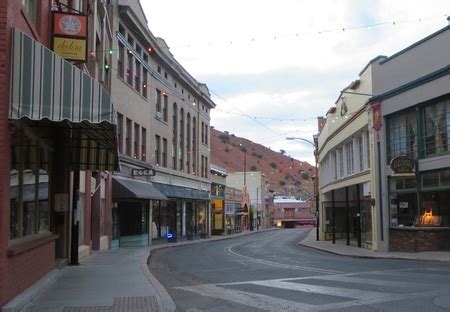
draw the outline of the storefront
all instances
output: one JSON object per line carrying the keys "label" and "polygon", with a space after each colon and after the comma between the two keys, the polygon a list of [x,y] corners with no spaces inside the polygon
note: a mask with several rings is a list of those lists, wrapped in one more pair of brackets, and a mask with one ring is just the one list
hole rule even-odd
{"label": "storefront", "polygon": [[91,235],[89,239],[99,244],[102,236],[107,236],[106,245],[108,245],[108,232],[100,224],[106,224],[110,215],[110,206],[106,205],[89,219],[92,223],[86,224],[80,208],[81,203],[80,194],[84,185],[80,179],[80,172],[103,172],[106,181],[110,181],[110,173],[118,168],[118,159],[113,109],[110,96],[98,82],[21,31],[14,29],[12,35],[11,87],[9,117],[10,166],[9,203],[9,237],[4,269],[7,271],[5,283],[14,287],[9,288],[5,296],[8,298],[24,290],[54,268],[57,263],[78,263],[78,257],[82,225]]}
{"label": "storefront", "polygon": [[[151,232],[153,227],[152,218],[152,210],[161,211],[160,201],[166,201],[167,197],[162,194],[154,187],[152,183],[141,178],[132,178],[115,175],[113,178],[113,220],[117,220],[118,229],[115,231],[114,246],[122,247],[139,246],[147,246],[151,244]],[[160,225],[159,230],[168,229]],[[163,208],[164,213],[168,213],[168,210]],[[146,169],[134,169],[142,171]]]}

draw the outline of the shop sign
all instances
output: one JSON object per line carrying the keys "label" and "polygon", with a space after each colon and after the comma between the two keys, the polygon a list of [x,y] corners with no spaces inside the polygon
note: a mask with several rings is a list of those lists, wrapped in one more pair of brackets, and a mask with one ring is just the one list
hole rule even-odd
{"label": "shop sign", "polygon": [[132,169],[132,176],[135,177],[144,177],[155,176],[155,170],[153,169],[148,168],[144,168],[142,169]]}
{"label": "shop sign", "polygon": [[400,155],[393,158],[390,163],[390,167],[394,173],[395,174],[409,174],[414,173],[415,163],[414,159],[408,156],[404,155]]}
{"label": "shop sign", "polygon": [[381,103],[379,102],[372,104],[371,109],[372,107],[373,121],[373,126],[374,130],[379,131],[381,128],[382,124],[381,107]]}
{"label": "shop sign", "polygon": [[73,39],[60,37],[54,37],[53,47],[53,51],[61,57],[70,60],[77,60],[84,61],[86,58],[86,40],[77,39]]}
{"label": "shop sign", "polygon": [[68,60],[79,61],[85,61],[87,57],[87,15],[63,12],[53,12],[52,43],[53,51],[60,56]]}

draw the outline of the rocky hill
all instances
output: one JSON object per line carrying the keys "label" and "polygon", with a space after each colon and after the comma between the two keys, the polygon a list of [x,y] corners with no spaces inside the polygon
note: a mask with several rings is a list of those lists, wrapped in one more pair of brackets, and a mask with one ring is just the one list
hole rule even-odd
{"label": "rocky hill", "polygon": [[229,172],[240,172],[244,171],[244,152],[246,152],[246,171],[259,171],[264,173],[269,188],[275,191],[277,195],[287,195],[299,197],[304,200],[312,199],[313,195],[313,182],[311,177],[315,175],[315,168],[309,163],[292,158],[281,151],[274,151],[266,147],[246,139],[238,137],[226,131],[222,132],[211,127],[211,163],[219,166],[225,169]]}

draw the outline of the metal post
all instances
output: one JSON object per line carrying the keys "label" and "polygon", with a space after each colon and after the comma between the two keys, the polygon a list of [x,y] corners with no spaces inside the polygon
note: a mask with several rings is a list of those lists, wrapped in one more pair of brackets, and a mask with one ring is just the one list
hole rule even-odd
{"label": "metal post", "polygon": [[334,190],[332,190],[332,241],[334,245],[336,241],[336,223],[335,206],[335,201]]}
{"label": "metal post", "polygon": [[349,197],[349,191],[348,187],[349,186],[345,187],[345,194],[346,212],[346,244],[349,245],[350,245],[350,216]]}
{"label": "metal post", "polygon": [[358,184],[356,185],[357,191],[357,227],[358,243],[358,247],[361,247],[361,214],[360,195],[360,185]]}
{"label": "metal post", "polygon": [[70,265],[79,265],[79,260],[78,249],[79,241],[78,237],[79,233],[79,222],[77,214],[78,203],[79,197],[79,189],[80,171],[73,171],[73,181],[72,216],[72,220],[71,225],[72,223],[71,240],[71,250]]}

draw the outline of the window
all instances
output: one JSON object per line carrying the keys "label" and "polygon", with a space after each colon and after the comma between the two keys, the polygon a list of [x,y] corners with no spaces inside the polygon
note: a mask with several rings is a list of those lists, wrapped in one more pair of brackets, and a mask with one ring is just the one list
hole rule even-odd
{"label": "window", "polygon": [[161,66],[157,66],[157,71],[160,75],[162,72]]}
{"label": "window", "polygon": [[119,153],[123,153],[123,115],[119,113],[117,114],[118,132],[118,145]]}
{"label": "window", "polygon": [[158,165],[160,164],[161,150],[161,137],[159,135],[155,135],[155,161],[156,165]]}
{"label": "window", "polygon": [[207,178],[208,178],[208,166],[209,168],[208,161],[208,157],[205,156],[205,172],[204,177]]}
{"label": "window", "polygon": [[196,119],[194,116],[193,120],[192,139],[192,170],[193,174],[198,174],[196,166],[197,166],[196,159],[197,161],[197,153],[196,155],[197,147],[197,136]]}
{"label": "window", "polygon": [[168,73],[166,72],[164,72],[164,78],[167,79],[168,79]]}
{"label": "window", "polygon": [[139,149],[140,147],[139,140],[140,128],[139,124],[135,123],[134,126],[134,142],[133,146],[134,158],[139,159],[140,153]]}
{"label": "window", "polygon": [[353,173],[354,172],[354,168],[353,164],[354,162],[353,149],[353,141],[352,141],[346,144],[346,156],[347,174],[349,175]]}
{"label": "window", "polygon": [[360,172],[364,171],[364,152],[363,137],[361,136],[357,138],[358,146],[359,164],[359,170]]}
{"label": "window", "polygon": [[147,133],[146,128],[142,127],[141,138],[141,160],[146,161],[146,152],[147,154],[146,147]]}
{"label": "window", "polygon": [[119,46],[118,57],[118,73],[121,78],[124,78],[124,46],[120,41],[118,45]]}
{"label": "window", "polygon": [[424,118],[424,142],[425,146],[424,151],[424,156],[436,155],[448,152],[450,151],[450,100],[445,100],[425,107],[423,116]]}
{"label": "window", "polygon": [[140,92],[141,82],[141,77],[140,79],[141,71],[141,65],[139,61],[139,60],[136,59],[135,62],[135,68],[136,72],[135,79],[135,88],[137,92]]}
{"label": "window", "polygon": [[333,176],[333,180],[336,180],[337,179],[337,175],[338,163],[337,151],[334,151],[332,154],[333,163],[334,167],[333,174],[334,172]]}
{"label": "window", "polygon": [[207,146],[208,144],[208,135],[209,137],[208,132],[208,126],[209,125],[205,124],[205,137],[204,141]]}
{"label": "window", "polygon": [[147,85],[148,73],[146,69],[144,68],[143,67],[143,72],[142,89],[142,94],[146,99],[147,97]]}
{"label": "window", "polygon": [[201,156],[201,177],[204,177],[205,159],[205,158],[202,154]]}
{"label": "window", "polygon": [[186,131],[186,149],[187,153],[186,160],[186,169],[188,173],[190,172],[191,160],[191,118],[189,113],[187,114]]}
{"label": "window", "polygon": [[164,94],[164,101],[162,111],[162,116],[164,121],[167,122],[168,120],[168,95],[166,94]]}
{"label": "window", "polygon": [[46,233],[49,231],[49,206],[48,201],[49,191],[49,180],[48,167],[50,154],[44,146],[38,141],[34,141],[27,137],[22,130],[15,129],[14,133],[11,137],[11,160],[10,183],[10,232],[9,239],[14,240],[37,234]]}
{"label": "window", "polygon": [[172,166],[174,170],[177,170],[177,159],[178,151],[177,147],[178,131],[178,115],[177,104],[173,102],[173,106],[172,127]]}
{"label": "window", "polygon": [[180,170],[183,171],[184,171],[184,158],[185,154],[184,141],[185,126],[184,119],[184,110],[185,109],[181,108],[180,113],[180,125],[179,129],[180,135],[179,139],[180,145],[179,143],[180,149],[180,153],[179,151],[180,159],[179,157],[180,163]]}
{"label": "window", "polygon": [[126,155],[131,156],[131,149],[132,131],[132,122],[131,120],[127,118],[126,121],[126,126],[125,141],[126,151]]}
{"label": "window", "polygon": [[123,35],[124,37],[125,35],[125,29],[122,24],[119,24],[119,33]]}
{"label": "window", "polygon": [[202,120],[201,125],[201,135],[202,143],[203,143],[205,142],[204,137],[204,123]]}
{"label": "window", "polygon": [[163,167],[167,167],[167,139],[165,138],[163,138],[163,142],[162,157],[162,165]]}
{"label": "window", "polygon": [[387,119],[388,143],[388,156],[387,158],[388,164],[392,158],[399,155],[407,155],[416,158],[417,146],[417,138],[416,134],[417,132],[416,117],[416,113],[415,109],[412,109]]}
{"label": "window", "polygon": [[157,114],[159,112],[160,114],[161,110],[161,100],[162,102],[161,95],[161,91],[157,89],[156,90],[156,110]]}
{"label": "window", "polygon": [[37,1],[39,0],[22,0],[22,4],[28,16],[31,20],[34,25],[36,25],[37,21]]}
{"label": "window", "polygon": [[133,55],[131,51],[128,51],[128,59],[127,76],[127,81],[132,87],[133,81]]}
{"label": "window", "polygon": [[339,178],[343,178],[344,176],[344,148],[343,146],[339,148],[337,152],[338,152],[339,164]]}
{"label": "window", "polygon": [[366,130],[365,135],[366,153],[367,167],[365,168],[370,169],[371,166],[370,161],[370,153],[371,155],[370,148],[370,140],[369,131],[367,131]]}

